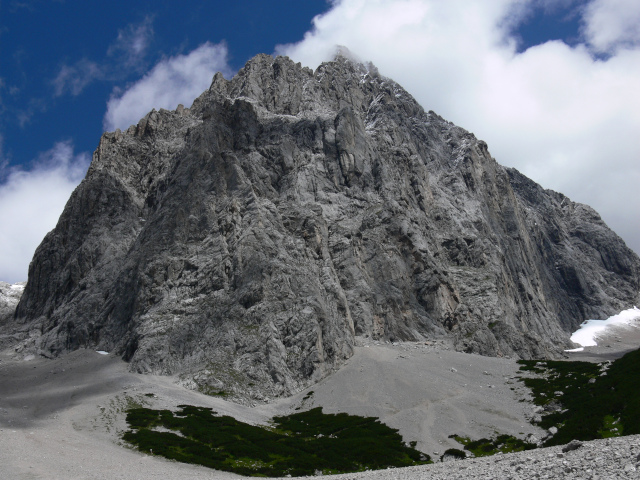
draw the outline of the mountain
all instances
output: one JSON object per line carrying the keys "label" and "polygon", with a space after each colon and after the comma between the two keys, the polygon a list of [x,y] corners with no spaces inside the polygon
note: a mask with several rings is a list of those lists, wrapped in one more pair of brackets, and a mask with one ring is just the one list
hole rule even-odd
{"label": "mountain", "polygon": [[6,347],[16,343],[20,340],[20,335],[15,335],[11,329],[3,329],[2,326],[10,323],[14,315],[25,286],[25,282],[16,283],[12,285],[8,283],[0,281],[0,351]]}
{"label": "mountain", "polygon": [[448,340],[457,350],[495,356],[554,357],[570,345],[569,336],[585,318],[606,318],[640,300],[640,259],[609,229],[594,210],[541,187],[514,169],[502,167],[492,158],[485,142],[420,106],[400,85],[380,75],[374,66],[357,63],[345,51],[313,71],[284,57],[256,56],[229,82],[217,73],[210,87],[190,107],[149,112],[136,126],[103,135],[85,179],[72,194],[57,225],[39,245],[29,269],[28,282],[13,319],[2,328],[21,333],[23,340],[18,347],[52,357],[84,346],[120,354],[134,371],[180,375],[183,385],[242,401],[259,400],[295,392],[329,374],[351,356],[356,341]]}

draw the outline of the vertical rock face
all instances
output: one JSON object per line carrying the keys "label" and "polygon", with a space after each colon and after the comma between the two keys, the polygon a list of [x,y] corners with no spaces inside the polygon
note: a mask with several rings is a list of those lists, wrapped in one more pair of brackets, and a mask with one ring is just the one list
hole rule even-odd
{"label": "vertical rock face", "polygon": [[388,340],[415,340],[449,337],[457,349],[489,355],[553,356],[569,344],[568,336],[585,318],[604,318],[638,301],[640,260],[602,221],[596,211],[542,188],[515,170],[497,165],[484,142],[432,112],[425,112],[406,91],[374,69],[340,56],[312,71],[283,57],[256,56],[229,82],[219,74],[189,109],[151,111],[136,127],[103,135],[86,177],[71,197],[56,228],[48,234],[34,255],[27,286],[13,321],[17,328],[42,330],[34,346],[45,356],[85,346],[122,354],[135,371],[182,375],[187,384],[211,393],[224,391],[238,398],[254,398],[291,393],[323,377],[350,356],[357,336]]}

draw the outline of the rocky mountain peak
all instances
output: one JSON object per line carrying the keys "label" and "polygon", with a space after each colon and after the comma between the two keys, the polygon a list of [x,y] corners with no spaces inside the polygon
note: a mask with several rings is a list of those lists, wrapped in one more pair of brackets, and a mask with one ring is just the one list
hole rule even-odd
{"label": "rocky mountain peak", "polygon": [[570,344],[569,335],[585,318],[604,318],[637,302],[640,289],[640,261],[591,209],[541,187],[514,170],[501,167],[490,155],[486,143],[422,107],[398,84],[345,54],[313,71],[284,57],[256,56],[229,81],[217,73],[208,89],[188,108],[152,111],[129,130],[103,134],[86,177],[70,198],[56,228],[45,237],[30,266],[28,283],[10,328],[23,332],[23,347],[51,357],[83,346],[122,354],[135,371],[182,375],[183,383],[208,393],[224,392],[239,401],[254,401],[295,392],[337,369],[351,354],[356,342],[442,339],[459,350],[499,356],[552,357]]}

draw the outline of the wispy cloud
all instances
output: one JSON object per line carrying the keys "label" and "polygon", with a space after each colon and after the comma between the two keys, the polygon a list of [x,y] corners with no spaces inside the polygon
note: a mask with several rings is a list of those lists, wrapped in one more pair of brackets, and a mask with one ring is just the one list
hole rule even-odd
{"label": "wispy cloud", "polygon": [[[640,209],[640,143],[636,140],[640,127],[640,43],[638,37],[640,3],[635,0],[592,0],[585,9],[580,1],[575,3],[576,15],[582,15],[585,39],[573,48],[560,41],[547,42],[518,53],[513,24],[525,18],[525,9],[550,3],[546,0],[498,0],[487,2],[472,0],[335,0],[330,11],[314,19],[312,28],[299,43],[276,47],[277,51],[313,68],[332,55],[336,44],[345,45],[360,57],[377,65],[382,73],[393,78],[407,88],[426,109],[431,109],[486,140],[498,162],[517,168],[546,187],[561,191],[575,200],[593,205],[632,248],[640,253],[640,232],[637,227],[637,213]],[[599,53],[603,50],[610,54],[604,61]]]}
{"label": "wispy cloud", "polygon": [[18,10],[23,9],[31,11],[35,11],[35,8],[32,2],[11,1],[9,5],[10,12],[14,12]]}
{"label": "wispy cloud", "polygon": [[590,46],[598,52],[612,54],[621,49],[636,48],[640,47],[640,6],[637,0],[594,0],[587,6],[584,18],[585,24],[584,32]]}
{"label": "wispy cloud", "polygon": [[219,71],[226,75],[230,75],[230,68],[227,62],[227,48],[225,44],[212,44],[208,42],[185,55],[179,55],[162,60],[146,75],[123,92],[115,90],[107,104],[107,110],[103,122],[105,130],[113,130],[117,128],[125,129],[129,126],[136,123],[153,108],[175,109],[177,105],[181,103],[187,106],[210,85],[213,75]]}
{"label": "wispy cloud", "polygon": [[57,143],[49,150],[38,157],[30,170],[16,169],[7,170],[3,167],[0,173],[0,216],[0,280],[11,282],[24,281],[27,277],[28,266],[37,247],[47,233],[54,227],[71,193],[84,176],[90,162],[90,155],[86,153],[75,154],[71,141]]}
{"label": "wispy cloud", "polygon": [[104,73],[103,68],[95,62],[86,59],[82,59],[73,65],[63,65],[55,79],[52,82],[54,89],[55,96],[61,96],[67,94],[75,96],[79,95],[93,81],[104,77]]}
{"label": "wispy cloud", "polygon": [[4,114],[5,107],[4,106],[3,95],[3,91],[5,87],[5,83],[4,79],[0,76],[0,115]]}
{"label": "wispy cloud", "polygon": [[140,23],[127,25],[124,29],[119,30],[117,37],[108,49],[104,58],[98,62],[84,58],[72,64],[66,64],[61,66],[56,76],[51,82],[54,88],[54,96],[59,97],[65,95],[79,96],[87,86],[97,80],[120,81],[126,78],[133,73],[139,74],[145,67],[144,59],[148,52],[153,35],[153,20],[152,16],[148,16]]}
{"label": "wispy cloud", "polygon": [[141,63],[147,53],[154,35],[153,24],[153,17],[147,16],[140,24],[129,24],[126,28],[119,30],[117,38],[107,51],[107,55],[113,57],[117,57],[122,64],[128,68],[135,67],[136,69],[142,68]]}
{"label": "wispy cloud", "polygon": [[[4,148],[4,137],[2,133],[0,133],[0,174],[1,175],[4,170],[5,170],[8,163],[8,160],[5,155]],[[3,178],[0,176],[0,182]]]}

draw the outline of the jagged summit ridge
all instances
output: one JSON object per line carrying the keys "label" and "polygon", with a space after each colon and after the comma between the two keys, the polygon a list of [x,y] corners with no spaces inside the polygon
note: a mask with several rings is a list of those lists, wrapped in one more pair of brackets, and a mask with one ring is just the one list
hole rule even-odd
{"label": "jagged summit ridge", "polygon": [[188,385],[209,392],[225,391],[238,399],[260,399],[293,392],[325,376],[350,356],[357,339],[403,340],[448,339],[457,349],[489,355],[553,356],[569,344],[569,335],[585,318],[605,318],[638,300],[640,261],[591,209],[544,189],[516,171],[502,167],[490,156],[486,143],[431,112],[425,112],[403,88],[370,67],[340,55],[313,71],[284,57],[258,55],[228,81],[217,73],[208,89],[188,108],[154,111],[126,131],[103,134],[86,177],[71,197],[57,226],[42,242],[30,267],[28,283],[13,323],[33,335],[24,344],[48,356],[85,346],[120,353],[136,371],[181,374]]}

